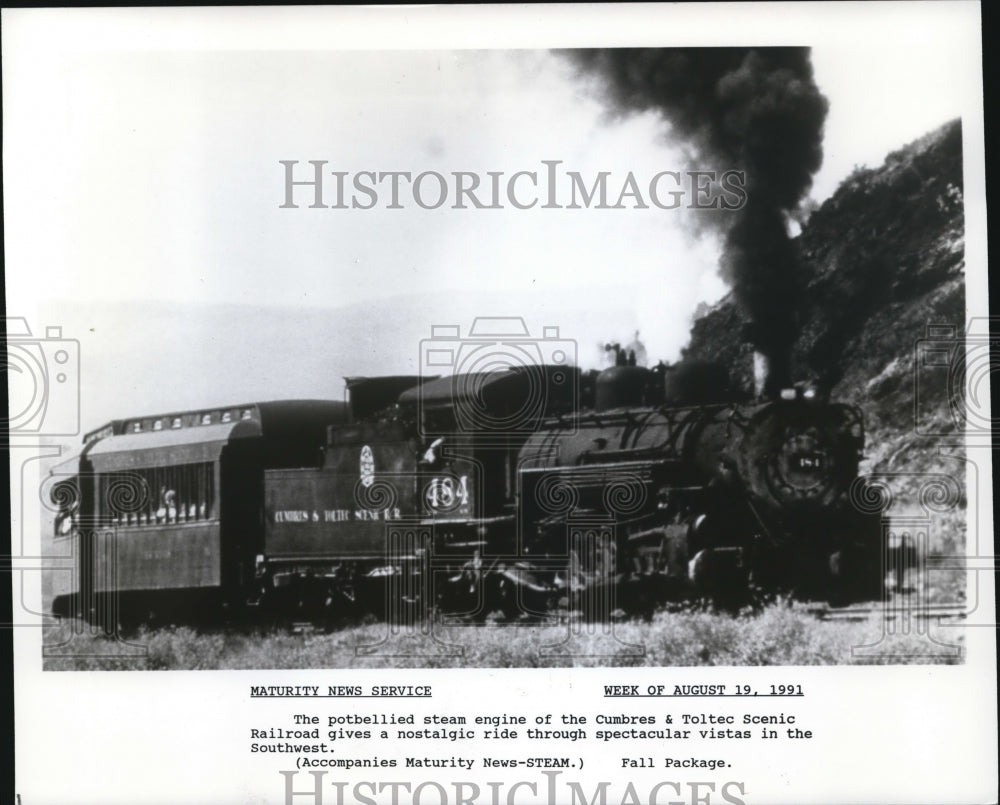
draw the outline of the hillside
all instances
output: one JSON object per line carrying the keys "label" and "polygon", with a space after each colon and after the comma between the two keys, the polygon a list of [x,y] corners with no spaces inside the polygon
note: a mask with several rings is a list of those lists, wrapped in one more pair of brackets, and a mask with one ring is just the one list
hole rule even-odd
{"label": "hillside", "polygon": [[[793,372],[796,379],[814,381],[834,398],[859,404],[864,411],[869,435],[864,471],[903,474],[892,481],[900,502],[913,504],[919,481],[907,473],[942,472],[965,484],[962,463],[938,455],[941,434],[955,434],[958,428],[951,413],[947,366],[930,372],[922,366],[915,379],[914,349],[931,324],[952,324],[961,332],[965,318],[964,235],[961,123],[955,120],[889,155],[882,167],[857,169],[823,205],[813,212],[796,240],[806,294],[799,313],[799,333],[793,347]],[[718,360],[733,368],[734,379],[746,389],[751,385],[751,348],[740,339],[744,319],[728,297],[695,322],[685,357]],[[920,428],[915,427],[915,388],[919,388]]]}

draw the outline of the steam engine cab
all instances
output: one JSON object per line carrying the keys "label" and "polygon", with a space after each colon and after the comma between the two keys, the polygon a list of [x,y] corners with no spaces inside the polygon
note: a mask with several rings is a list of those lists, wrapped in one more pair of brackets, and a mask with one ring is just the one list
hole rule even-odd
{"label": "steam engine cab", "polygon": [[503,371],[397,383],[398,378],[348,378],[352,423],[329,427],[322,465],[314,469],[275,469],[264,472],[264,544],[257,568],[262,596],[284,598],[286,606],[325,606],[335,612],[347,602],[380,611],[402,599],[413,603],[435,601],[462,570],[506,554],[515,523],[516,455],[525,438],[551,416],[571,409],[579,370],[558,367],[525,366]]}

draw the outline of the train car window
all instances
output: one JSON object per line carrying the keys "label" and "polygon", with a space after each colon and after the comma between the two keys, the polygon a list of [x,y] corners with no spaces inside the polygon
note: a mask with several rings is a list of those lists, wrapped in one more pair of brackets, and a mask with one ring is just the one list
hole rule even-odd
{"label": "train car window", "polygon": [[127,473],[102,475],[100,480],[102,521],[107,525],[141,526],[178,524],[211,520],[215,509],[214,470],[212,463],[200,463],[134,470]]}

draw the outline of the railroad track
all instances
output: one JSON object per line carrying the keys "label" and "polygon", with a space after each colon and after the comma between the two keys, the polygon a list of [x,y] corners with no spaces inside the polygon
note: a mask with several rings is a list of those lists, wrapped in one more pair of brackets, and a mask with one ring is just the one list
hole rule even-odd
{"label": "railroad track", "polygon": [[838,608],[818,607],[808,610],[822,620],[841,621],[857,621],[866,620],[874,616],[889,620],[965,619],[969,607],[963,603],[946,603],[922,604],[904,599],[894,599],[880,604],[868,604]]}
{"label": "railroad track", "polygon": [[[878,617],[886,621],[929,620],[933,619],[952,620],[964,620],[969,613],[969,605],[965,603],[922,603],[915,597],[895,594],[890,600],[883,602],[868,602],[840,607],[833,607],[826,604],[817,604],[805,607],[804,611],[820,620],[829,621],[863,621]],[[553,608],[546,613],[546,617],[537,619],[539,625],[550,625],[562,624],[583,618],[583,614],[578,610],[570,610],[563,606]],[[286,625],[292,633],[308,636],[331,630],[330,625],[311,620],[293,619]],[[664,610],[679,615],[710,611],[706,606],[699,606],[696,602],[687,601],[664,605]],[[482,624],[482,618],[464,618],[455,614],[438,613],[444,620],[444,625],[451,626]],[[627,620],[633,616],[617,608],[606,617],[609,622]],[[521,625],[526,625],[526,620],[515,619]]]}

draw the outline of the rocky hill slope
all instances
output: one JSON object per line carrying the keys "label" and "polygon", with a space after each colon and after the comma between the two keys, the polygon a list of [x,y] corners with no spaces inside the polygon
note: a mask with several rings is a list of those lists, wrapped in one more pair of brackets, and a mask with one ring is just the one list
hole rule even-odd
{"label": "rocky hill slope", "polygon": [[[919,341],[927,337],[927,325],[952,324],[960,336],[965,320],[964,231],[961,121],[954,121],[889,155],[880,168],[856,170],[823,205],[813,212],[796,240],[806,292],[799,314],[799,333],[792,350],[795,379],[814,381],[833,398],[856,403],[864,409],[869,435],[865,472],[902,473],[894,482],[899,497],[915,497],[920,482],[911,475],[918,472],[944,472],[964,485],[962,462],[940,456],[938,447],[960,428],[952,412],[962,404],[962,392],[948,366],[930,369],[914,359]],[[742,341],[742,315],[728,297],[695,322],[685,357],[717,360],[732,368],[735,381],[747,389],[752,384],[752,349]]]}

